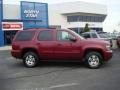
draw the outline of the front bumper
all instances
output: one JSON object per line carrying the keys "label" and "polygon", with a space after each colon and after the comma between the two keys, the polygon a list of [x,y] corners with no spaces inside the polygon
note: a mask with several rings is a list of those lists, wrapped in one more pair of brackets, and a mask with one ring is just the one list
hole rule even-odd
{"label": "front bumper", "polygon": [[111,50],[109,51],[105,51],[104,53],[104,57],[105,61],[107,61],[111,59],[113,55],[113,51]]}

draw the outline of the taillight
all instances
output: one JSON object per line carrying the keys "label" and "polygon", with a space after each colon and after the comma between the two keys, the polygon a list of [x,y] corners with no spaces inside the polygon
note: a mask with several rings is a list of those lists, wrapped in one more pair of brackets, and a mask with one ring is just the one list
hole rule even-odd
{"label": "taillight", "polygon": [[19,50],[20,49],[19,45],[13,43],[12,45],[12,49],[15,50]]}

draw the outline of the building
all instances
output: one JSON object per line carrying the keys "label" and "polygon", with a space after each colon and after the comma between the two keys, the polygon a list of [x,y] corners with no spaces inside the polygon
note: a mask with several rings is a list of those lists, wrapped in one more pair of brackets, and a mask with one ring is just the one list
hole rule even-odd
{"label": "building", "polygon": [[97,4],[89,3],[78,1],[76,2],[69,2],[57,4],[49,5],[49,23],[51,27],[63,28],[67,29],[71,29],[77,32],[78,33],[80,33],[83,29],[84,28],[86,23],[88,23],[90,28],[93,30],[99,31],[103,31],[103,27],[102,23],[103,23],[107,15],[107,7],[105,5]]}
{"label": "building", "polygon": [[49,5],[46,3],[31,2],[27,2],[23,1],[16,5],[7,4],[3,4],[3,2],[4,1],[0,0],[0,39],[0,46],[9,45],[10,45],[14,36],[18,30],[25,30],[31,28],[61,28],[74,30],[75,32],[80,33],[83,29],[84,28],[86,23],[88,23],[90,28],[95,30],[98,31],[102,31],[103,29],[103,28],[102,24],[105,19],[105,18],[107,15],[107,10],[105,5],[94,4],[90,3],[80,2],[70,2],[66,3],[54,4]]}
{"label": "building", "polygon": [[0,46],[9,45],[11,45],[12,41],[13,38],[18,30],[23,30],[23,29],[25,30],[31,28],[47,28],[49,27],[48,22],[48,5],[47,3],[31,2],[22,1],[17,5],[5,4],[4,5],[2,0],[0,0],[0,26],[1,24],[0,31]]}

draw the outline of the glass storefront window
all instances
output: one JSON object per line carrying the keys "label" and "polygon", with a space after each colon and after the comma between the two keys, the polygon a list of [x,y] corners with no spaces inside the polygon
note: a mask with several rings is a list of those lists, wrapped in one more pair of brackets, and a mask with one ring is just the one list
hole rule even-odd
{"label": "glass storefront window", "polygon": [[103,22],[105,18],[105,16],[91,16],[81,15],[77,16],[79,15],[76,15],[72,16],[67,16],[67,22]]}

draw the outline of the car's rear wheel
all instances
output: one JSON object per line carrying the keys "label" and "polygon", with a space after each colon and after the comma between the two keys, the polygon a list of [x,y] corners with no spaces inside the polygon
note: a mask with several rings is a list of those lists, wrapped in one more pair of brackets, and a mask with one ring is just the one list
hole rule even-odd
{"label": "car's rear wheel", "polygon": [[39,59],[36,53],[32,52],[28,52],[24,54],[23,58],[23,62],[26,67],[31,68],[37,66],[39,62]]}
{"label": "car's rear wheel", "polygon": [[92,52],[87,53],[85,57],[85,62],[88,67],[92,69],[96,69],[100,67],[101,66],[103,62],[103,58],[101,54],[100,53],[91,51]]}

